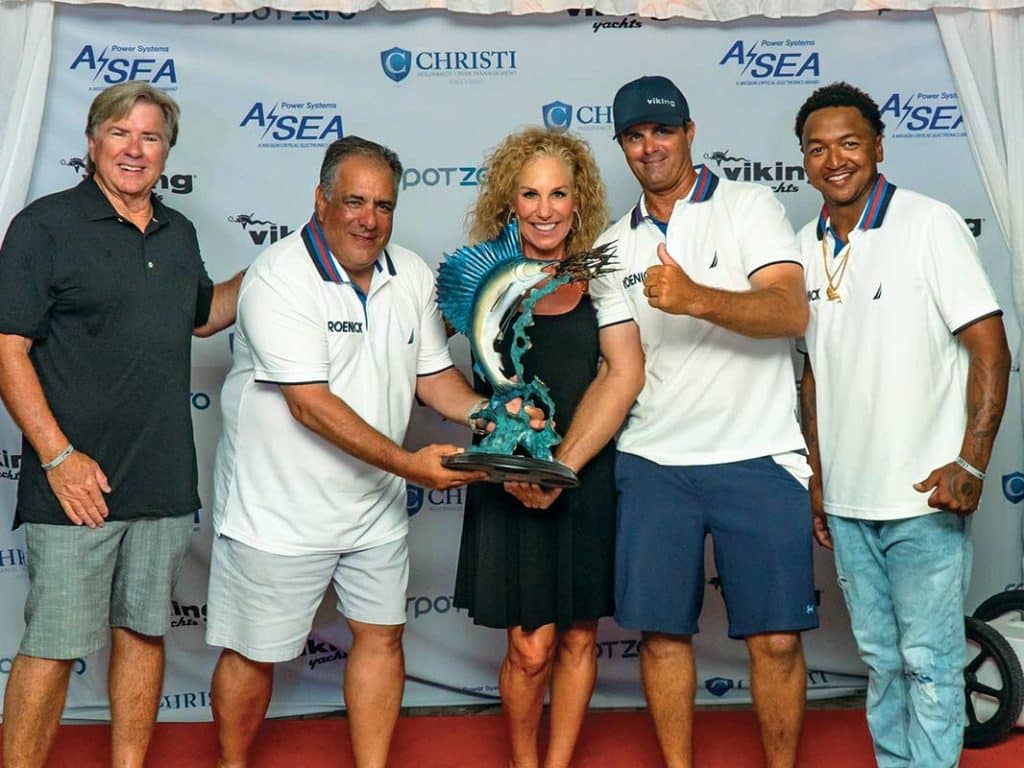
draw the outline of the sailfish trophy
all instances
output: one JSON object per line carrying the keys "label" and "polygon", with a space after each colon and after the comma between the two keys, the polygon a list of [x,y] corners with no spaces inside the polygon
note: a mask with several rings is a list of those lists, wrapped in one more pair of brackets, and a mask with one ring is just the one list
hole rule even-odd
{"label": "sailfish trophy", "polygon": [[[442,462],[450,468],[487,471],[490,482],[516,480],[550,486],[572,487],[579,483],[573,470],[554,460],[550,450],[562,440],[554,429],[554,405],[546,385],[537,377],[524,381],[522,357],[531,345],[526,329],[533,325],[533,310],[538,300],[569,282],[588,280],[614,271],[614,242],[558,260],[526,259],[521,247],[517,221],[511,221],[495,239],[460,248],[445,257],[438,270],[437,289],[439,308],[450,325],[469,339],[476,373],[491,385],[494,394],[486,406],[469,417],[494,422],[494,429],[465,453],[447,457]],[[513,333],[509,356],[515,373],[507,376],[498,346],[508,332]],[[543,409],[547,416],[543,429],[531,429],[526,408],[529,404]],[[505,404],[519,397],[523,406],[511,414]]]}

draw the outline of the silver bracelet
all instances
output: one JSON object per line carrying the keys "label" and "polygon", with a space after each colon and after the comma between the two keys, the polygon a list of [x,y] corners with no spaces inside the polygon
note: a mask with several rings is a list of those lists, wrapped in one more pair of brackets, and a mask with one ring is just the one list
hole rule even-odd
{"label": "silver bracelet", "polygon": [[74,449],[73,445],[69,443],[67,447],[63,450],[53,459],[47,463],[41,464],[41,468],[46,472],[49,472],[54,469],[62,463],[73,453]]}
{"label": "silver bracelet", "polygon": [[486,398],[480,398],[470,409],[466,417],[466,423],[474,434],[483,435],[487,434],[486,430],[479,427],[476,420],[472,418],[473,414],[488,406],[490,401]]}
{"label": "silver bracelet", "polygon": [[977,468],[958,455],[955,461],[957,465],[969,474],[980,480],[984,480],[985,476],[985,472]]}

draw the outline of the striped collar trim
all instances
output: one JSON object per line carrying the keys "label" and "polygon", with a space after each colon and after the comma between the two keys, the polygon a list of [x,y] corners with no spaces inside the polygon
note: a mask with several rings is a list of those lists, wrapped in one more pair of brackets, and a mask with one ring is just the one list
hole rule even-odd
{"label": "striped collar trim", "polygon": [[[884,174],[879,174],[866,203],[859,222],[855,228],[863,231],[880,228],[882,225],[897,186],[887,181]],[[830,226],[827,205],[823,205],[819,215],[817,227],[817,239],[821,240]]]}
{"label": "striped collar trim", "polygon": [[[343,267],[338,263],[327,245],[321,226],[314,213],[301,231],[301,236],[311,259],[318,273],[325,282],[342,283],[352,282]],[[374,267],[379,274],[386,269],[389,276],[397,276],[397,271],[389,252],[385,248]]]}
{"label": "striped collar trim", "polygon": [[[703,164],[694,167],[697,171],[697,178],[689,195],[686,200],[691,203],[701,203],[710,200],[714,194],[720,181],[719,177]],[[648,217],[643,202],[643,193],[631,213],[630,223],[631,229],[636,229],[643,220]]]}

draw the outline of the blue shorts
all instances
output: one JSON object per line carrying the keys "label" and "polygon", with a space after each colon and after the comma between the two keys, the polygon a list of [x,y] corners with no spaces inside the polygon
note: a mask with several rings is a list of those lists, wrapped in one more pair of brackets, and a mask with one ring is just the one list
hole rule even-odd
{"label": "blue shorts", "polygon": [[615,577],[617,623],[626,628],[688,636],[696,633],[706,587],[704,568],[705,536],[712,535],[715,562],[727,608],[730,637],[739,638],[759,633],[801,631],[818,627],[813,577],[813,542],[809,495],[800,482],[770,456],[723,464],[700,466],[663,466],[632,454],[619,452],[616,459],[616,480],[619,496]]}

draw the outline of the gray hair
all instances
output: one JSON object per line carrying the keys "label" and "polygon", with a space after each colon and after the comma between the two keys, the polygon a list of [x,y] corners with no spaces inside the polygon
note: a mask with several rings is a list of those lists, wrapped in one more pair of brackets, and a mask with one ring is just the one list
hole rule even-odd
{"label": "gray hair", "polygon": [[338,166],[349,156],[360,156],[378,160],[387,166],[392,172],[396,200],[403,171],[403,167],[396,153],[392,150],[378,143],[353,135],[349,135],[330,143],[325,153],[320,172],[320,185],[324,195],[329,201],[332,196]]}
{"label": "gray hair", "polygon": [[[126,117],[138,102],[150,103],[161,109],[164,119],[164,137],[169,150],[177,141],[180,110],[176,102],[167,94],[145,82],[129,81],[107,88],[95,97],[89,109],[85,133],[88,138],[95,138],[95,133],[99,126],[108,120],[116,120]],[[93,174],[94,168],[91,157],[86,153],[86,171]]]}

